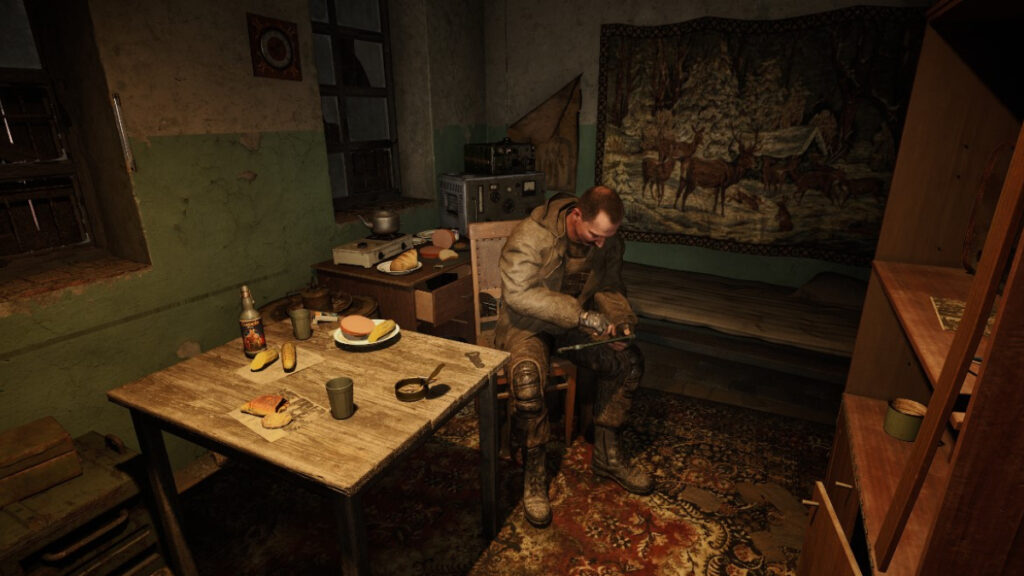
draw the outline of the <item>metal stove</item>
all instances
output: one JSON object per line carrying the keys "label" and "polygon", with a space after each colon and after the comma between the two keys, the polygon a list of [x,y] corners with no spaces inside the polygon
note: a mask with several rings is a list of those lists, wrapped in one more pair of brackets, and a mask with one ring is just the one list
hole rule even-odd
{"label": "metal stove", "polygon": [[415,243],[411,235],[398,232],[387,235],[378,235],[372,234],[362,239],[353,241],[333,248],[333,264],[344,264],[360,266],[367,268],[371,267],[378,263],[391,258],[413,247]]}

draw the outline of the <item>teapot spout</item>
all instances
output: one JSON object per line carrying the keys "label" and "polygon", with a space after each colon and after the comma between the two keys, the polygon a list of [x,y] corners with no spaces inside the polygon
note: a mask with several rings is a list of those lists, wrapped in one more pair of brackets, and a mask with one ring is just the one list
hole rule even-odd
{"label": "teapot spout", "polygon": [[367,228],[373,229],[373,223],[368,220],[363,216],[361,214],[357,214],[358,217]]}

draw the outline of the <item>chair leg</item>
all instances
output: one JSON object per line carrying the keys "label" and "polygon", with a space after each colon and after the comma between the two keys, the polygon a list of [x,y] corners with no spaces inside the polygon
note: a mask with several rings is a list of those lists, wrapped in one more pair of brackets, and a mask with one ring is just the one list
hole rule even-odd
{"label": "chair leg", "polygon": [[504,405],[505,412],[500,432],[499,443],[499,457],[503,459],[512,459],[511,441],[512,419],[512,410],[510,405],[511,399],[508,399]]}

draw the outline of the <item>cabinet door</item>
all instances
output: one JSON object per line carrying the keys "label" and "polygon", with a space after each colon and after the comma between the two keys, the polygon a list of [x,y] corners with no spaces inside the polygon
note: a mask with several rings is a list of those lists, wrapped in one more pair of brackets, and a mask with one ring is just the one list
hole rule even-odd
{"label": "cabinet door", "polygon": [[843,533],[847,539],[851,538],[859,511],[859,502],[854,486],[854,475],[846,420],[842,410],[837,420],[836,433],[825,481],[826,491],[837,517],[843,529]]}
{"label": "cabinet door", "polygon": [[813,501],[816,505],[811,510],[809,526],[805,538],[796,576],[858,576],[862,575],[823,484],[816,481]]}

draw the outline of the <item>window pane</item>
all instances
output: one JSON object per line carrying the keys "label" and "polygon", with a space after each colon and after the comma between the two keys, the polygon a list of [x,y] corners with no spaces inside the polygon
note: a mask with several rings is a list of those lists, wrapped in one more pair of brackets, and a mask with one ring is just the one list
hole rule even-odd
{"label": "window pane", "polygon": [[378,0],[335,0],[336,19],[338,25],[377,32],[381,32]]}
{"label": "window pane", "polygon": [[382,97],[347,97],[345,101],[347,125],[349,132],[349,140],[354,141],[385,140],[390,138],[387,99]]}
{"label": "window pane", "polygon": [[384,62],[383,47],[381,43],[355,40],[353,48],[355,57],[354,61],[358,63],[365,74],[369,86],[381,88],[386,86]]}
{"label": "window pane", "polygon": [[393,185],[393,172],[391,151],[388,147],[380,149],[353,151],[350,158],[352,170],[351,194],[355,196],[378,193],[389,193]]}
{"label": "window pane", "polygon": [[326,0],[311,0],[310,9],[311,20],[314,22],[329,23],[329,18],[327,4]]}
{"label": "window pane", "polygon": [[317,70],[318,82],[325,85],[334,85],[336,82],[331,36],[322,34],[314,34],[314,51]]}
{"label": "window pane", "polygon": [[342,142],[341,134],[342,134],[341,120],[338,102],[338,98],[334,96],[321,97],[325,137],[328,142],[338,143]]}
{"label": "window pane", "polygon": [[0,68],[42,69],[27,15],[22,1],[7,2],[0,3],[0,30]]}
{"label": "window pane", "polygon": [[69,176],[0,182],[0,256],[7,256],[59,247],[82,242],[88,240],[81,220],[80,206],[73,181]]}
{"label": "window pane", "polygon": [[61,159],[66,157],[50,108],[50,99],[47,90],[38,86],[12,85],[0,85],[0,163],[34,162]]}
{"label": "window pane", "polygon": [[328,160],[329,174],[333,198],[343,198],[349,196],[345,166],[345,160],[342,153],[328,154]]}

